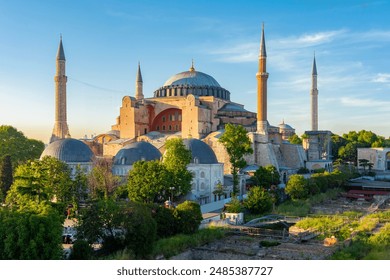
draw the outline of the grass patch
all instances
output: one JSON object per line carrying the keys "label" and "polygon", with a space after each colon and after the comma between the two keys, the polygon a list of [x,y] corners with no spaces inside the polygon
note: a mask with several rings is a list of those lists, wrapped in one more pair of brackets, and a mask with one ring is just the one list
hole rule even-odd
{"label": "grass patch", "polygon": [[225,231],[220,228],[209,228],[205,229],[202,229],[197,232],[193,234],[187,235],[181,234],[168,238],[161,239],[156,242],[155,247],[152,254],[154,257],[162,255],[167,259],[171,258],[171,257],[181,253],[187,249],[203,245],[212,241],[223,238],[225,235]]}
{"label": "grass patch", "polygon": [[307,199],[303,200],[297,200],[295,201],[289,200],[279,205],[276,210],[277,214],[289,216],[298,216],[303,217],[309,215],[312,206],[322,203],[329,200],[337,198],[342,191],[340,188],[336,188],[334,189],[330,189],[323,193],[318,194],[311,196]]}
{"label": "grass patch", "polygon": [[276,213],[280,215],[293,216],[299,216],[301,217],[306,216],[309,214],[311,206],[307,201],[295,201],[289,200],[279,205],[276,210]]}

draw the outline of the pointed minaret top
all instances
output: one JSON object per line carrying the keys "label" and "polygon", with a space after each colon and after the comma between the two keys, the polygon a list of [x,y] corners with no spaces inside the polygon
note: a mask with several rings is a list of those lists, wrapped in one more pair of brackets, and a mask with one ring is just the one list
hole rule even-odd
{"label": "pointed minaret top", "polygon": [[312,71],[312,75],[317,75],[316,61],[315,56],[315,52],[314,54],[313,67]]}
{"label": "pointed minaret top", "polygon": [[64,60],[65,62],[65,56],[63,47],[62,42],[62,33],[60,36],[60,41],[57,53],[57,55],[56,59],[59,60]]}
{"label": "pointed minaret top", "polygon": [[138,69],[136,78],[136,82],[143,82],[141,72],[140,66],[140,62],[138,62]]}
{"label": "pointed minaret top", "polygon": [[190,69],[191,72],[195,71],[194,65],[194,61],[192,58],[192,63]]}
{"label": "pointed minaret top", "polygon": [[267,56],[266,53],[265,41],[264,30],[264,22],[262,25],[262,35],[261,39],[260,52],[260,57],[265,57]]}

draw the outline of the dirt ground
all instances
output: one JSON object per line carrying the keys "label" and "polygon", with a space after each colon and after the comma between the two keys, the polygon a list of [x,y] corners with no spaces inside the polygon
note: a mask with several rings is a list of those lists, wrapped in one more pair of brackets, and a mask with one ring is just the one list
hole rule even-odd
{"label": "dirt ground", "polygon": [[[232,235],[197,248],[191,249],[170,259],[178,259],[183,260],[187,259],[196,260],[322,260],[326,259],[334,253],[339,247],[345,245],[337,243],[333,246],[324,246],[324,242],[320,240],[314,239],[302,242],[297,242],[290,239],[282,240],[280,239],[264,238],[256,236],[236,235]],[[363,201],[350,201],[342,197],[337,198],[337,199],[323,203],[312,208],[312,213],[321,214],[340,214],[346,211],[360,211],[367,213],[372,203]],[[261,246],[260,242],[265,240],[270,241],[275,241],[280,243],[278,246],[266,247]],[[390,201],[383,206],[390,210]]]}

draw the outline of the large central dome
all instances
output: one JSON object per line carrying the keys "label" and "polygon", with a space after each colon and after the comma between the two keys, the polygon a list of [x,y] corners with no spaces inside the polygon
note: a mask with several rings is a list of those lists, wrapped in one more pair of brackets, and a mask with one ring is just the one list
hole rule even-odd
{"label": "large central dome", "polygon": [[220,87],[221,87],[217,81],[211,76],[206,74],[205,73],[193,70],[194,71],[187,71],[179,73],[173,76],[165,82],[164,86],[177,85],[201,86]]}
{"label": "large central dome", "polygon": [[154,93],[154,97],[165,97],[186,96],[190,94],[197,96],[212,96],[226,100],[230,100],[230,92],[220,86],[220,84],[211,76],[202,72],[196,71],[192,64],[189,71],[182,72],[175,75],[168,79],[161,88],[157,89]]}

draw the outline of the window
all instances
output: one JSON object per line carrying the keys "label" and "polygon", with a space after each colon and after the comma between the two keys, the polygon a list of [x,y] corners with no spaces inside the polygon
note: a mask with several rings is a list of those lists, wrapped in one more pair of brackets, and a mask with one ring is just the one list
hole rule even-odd
{"label": "window", "polygon": [[162,126],[162,131],[165,131],[165,125]]}
{"label": "window", "polygon": [[170,125],[169,124],[168,131],[171,131],[172,130],[172,126]]}
{"label": "window", "polygon": [[162,118],[162,122],[166,122],[166,117],[164,115]]}

